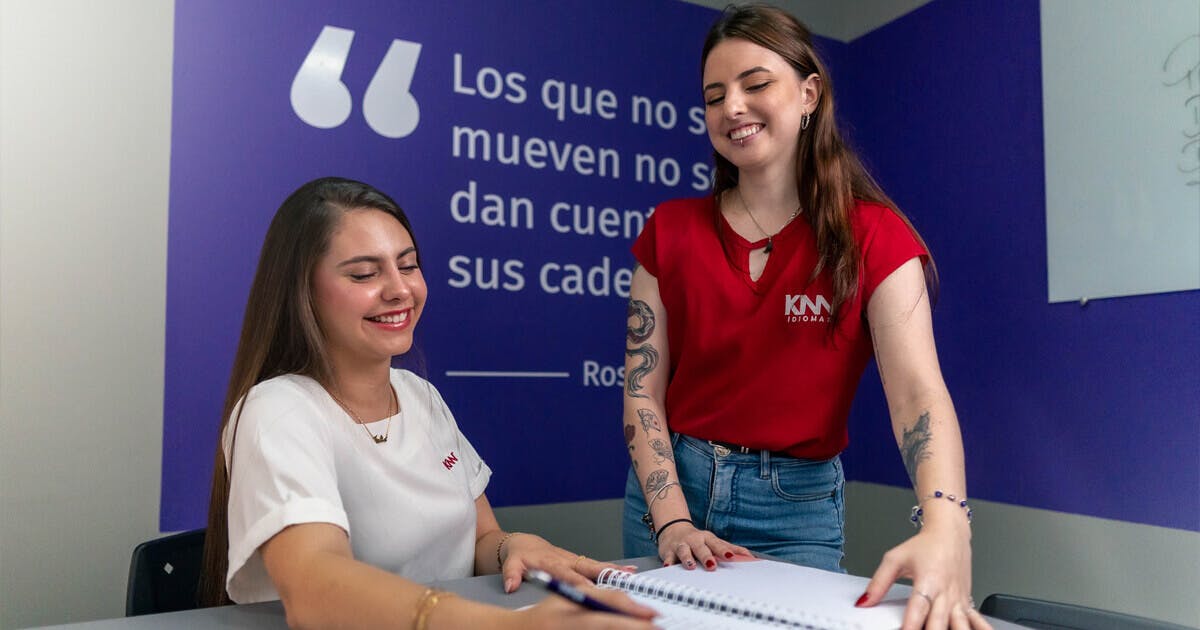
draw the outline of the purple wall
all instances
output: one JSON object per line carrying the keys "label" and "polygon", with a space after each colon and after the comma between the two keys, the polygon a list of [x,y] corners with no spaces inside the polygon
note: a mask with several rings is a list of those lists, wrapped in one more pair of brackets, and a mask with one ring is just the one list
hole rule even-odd
{"label": "purple wall", "polygon": [[[933,314],[942,366],[963,426],[970,493],[977,498],[1200,532],[1200,291],[1056,304],[1047,303],[1047,282],[1039,23],[1037,0],[945,2],[937,0],[849,45],[847,72],[839,77],[840,102],[856,142],[881,182],[926,237],[942,274],[941,300]],[[846,468],[854,479],[907,486],[892,440],[877,375],[865,377],[854,415]]]}
{"label": "purple wall", "polygon": [[[546,210],[555,200],[641,210],[669,197],[695,195],[687,169],[710,154],[705,136],[687,133],[687,108],[699,104],[697,58],[701,40],[716,12],[680,2],[525,2],[519,12],[485,0],[440,4],[300,1],[289,3],[179,0],[176,13],[161,528],[174,531],[203,524],[220,408],[257,250],[272,213],[287,193],[311,177],[335,173],[369,181],[392,193],[412,217],[423,255],[431,299],[417,334],[426,374],[441,389],[465,432],[497,472],[487,492],[496,506],[619,497],[628,463],[619,435],[620,387],[583,383],[583,363],[623,364],[624,298],[551,294],[538,288],[538,270],[547,260],[590,267],[607,257],[613,270],[630,265],[629,239],[560,234],[548,228]],[[944,372],[963,424],[972,497],[1200,532],[1200,292],[1101,300],[1081,306],[1047,303],[1038,2],[936,1],[850,44],[822,41],[836,85],[842,120],[883,185],[909,214],[932,248],[944,281],[934,321]],[[624,159],[620,178],[603,178],[454,158],[448,131],[454,124],[619,149]],[[326,24],[356,31],[342,79],[355,102],[350,118],[334,129],[317,129],[298,119],[287,98],[292,79],[317,35]],[[423,44],[411,91],[422,107],[420,125],[410,137],[385,139],[363,121],[362,97],[393,37]],[[907,486],[876,375],[867,374],[853,413],[847,472],[851,479]],[[449,216],[449,199],[472,180],[482,193],[530,197],[538,207],[536,230],[508,229],[458,223]],[[538,103],[538,87],[548,77],[613,90],[620,100],[618,119],[569,115],[562,122]],[[515,104],[456,93],[452,84],[454,53],[462,53],[467,78],[483,65],[527,74],[528,103]],[[522,261],[526,287],[519,291],[452,286],[454,255]],[[639,152],[676,157],[686,172],[677,186],[633,181],[632,155]],[[673,130],[633,125],[628,118],[632,93],[673,102],[681,119]],[[569,379],[451,379],[446,370],[566,370]]]}

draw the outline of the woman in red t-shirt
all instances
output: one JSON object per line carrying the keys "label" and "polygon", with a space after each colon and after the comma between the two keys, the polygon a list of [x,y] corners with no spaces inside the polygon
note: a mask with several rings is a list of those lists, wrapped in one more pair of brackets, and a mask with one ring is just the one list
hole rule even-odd
{"label": "woman in red t-shirt", "polygon": [[632,249],[639,262],[632,281],[627,336],[624,429],[633,464],[626,489],[625,552],[629,556],[656,553],[666,562],[715,570],[718,561],[755,551],[831,570],[841,570],[844,480],[838,455],[847,445],[846,425],[851,399],[867,362],[874,354],[889,405],[893,430],[918,498],[911,517],[919,532],[887,553],[857,605],[874,606],[898,576],[912,578],[914,589],[905,613],[905,628],[989,628],[971,600],[970,510],[967,505],[962,443],[955,411],[939,369],[931,324],[929,290],[937,279],[923,241],[841,140],[835,120],[832,84],[804,26],[789,14],[766,6],[730,7],[709,32],[702,55],[706,124],[717,164],[712,196],[660,204]]}

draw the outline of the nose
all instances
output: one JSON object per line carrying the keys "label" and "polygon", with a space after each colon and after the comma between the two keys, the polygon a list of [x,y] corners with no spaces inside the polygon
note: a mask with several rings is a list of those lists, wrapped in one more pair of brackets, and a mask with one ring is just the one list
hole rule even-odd
{"label": "nose", "polygon": [[734,90],[730,90],[724,95],[723,106],[723,111],[726,118],[734,119],[745,113],[745,100],[740,91]]}
{"label": "nose", "polygon": [[381,296],[385,301],[396,301],[406,299],[412,292],[408,278],[396,268],[390,268],[384,275],[384,279],[383,288]]}

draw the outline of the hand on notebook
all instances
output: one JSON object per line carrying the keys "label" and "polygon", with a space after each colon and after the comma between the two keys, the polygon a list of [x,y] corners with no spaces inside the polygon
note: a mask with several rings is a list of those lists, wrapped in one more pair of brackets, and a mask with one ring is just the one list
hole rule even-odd
{"label": "hand on notebook", "polygon": [[708,531],[698,529],[688,522],[680,522],[662,532],[658,540],[659,555],[665,566],[678,562],[689,570],[699,566],[709,571],[716,570],[719,561],[728,561],[740,558],[746,560],[754,557],[746,548],[726,542]]}
{"label": "hand on notebook", "polygon": [[573,585],[592,584],[604,568],[611,568],[635,572],[637,567],[627,566],[623,567],[609,563],[601,562],[571,552],[553,545],[539,536],[526,533],[520,533],[511,537],[505,544],[505,552],[501,569],[505,593],[515,592],[520,585],[525,571],[529,569],[540,569],[548,572],[556,578]]}
{"label": "hand on notebook", "polygon": [[620,615],[589,610],[562,597],[549,596],[533,607],[517,611],[512,628],[528,629],[557,628],[572,630],[608,629],[621,630],[650,630],[654,627],[650,620],[656,615],[655,610],[636,603],[624,593],[615,590],[599,589],[589,583],[578,587],[589,596],[606,604],[625,614]]}
{"label": "hand on notebook", "polygon": [[907,603],[902,630],[941,630],[952,629],[993,630],[989,622],[975,609],[971,594],[971,564],[970,533],[964,520],[963,527],[944,524],[940,527],[926,526],[917,534],[886,553],[863,595],[855,606],[872,606],[877,604],[898,577],[911,578],[914,590]]}

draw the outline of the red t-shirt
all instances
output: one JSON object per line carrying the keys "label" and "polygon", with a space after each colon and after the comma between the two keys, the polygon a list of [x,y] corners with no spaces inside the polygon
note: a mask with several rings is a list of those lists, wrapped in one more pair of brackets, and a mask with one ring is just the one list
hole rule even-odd
{"label": "red t-shirt", "polygon": [[734,232],[722,216],[718,221],[730,255],[741,269],[730,264],[722,250],[714,224],[715,205],[712,197],[668,201],[657,207],[632,249],[636,258],[657,280],[666,315],[671,369],[665,404],[670,430],[706,440],[716,440],[813,459],[827,459],[841,452],[848,444],[847,418],[857,384],[873,351],[864,308],[879,283],[909,259],[927,254],[904,222],[887,207],[860,201],[852,213],[852,226],[862,255],[858,294],[844,304],[835,337],[828,336],[832,283],[827,271],[808,284],[817,260],[815,234],[802,216],[793,221],[773,238],[773,248],[759,281],[751,281],[747,270],[749,252],[765,245],[765,239],[752,243]]}

